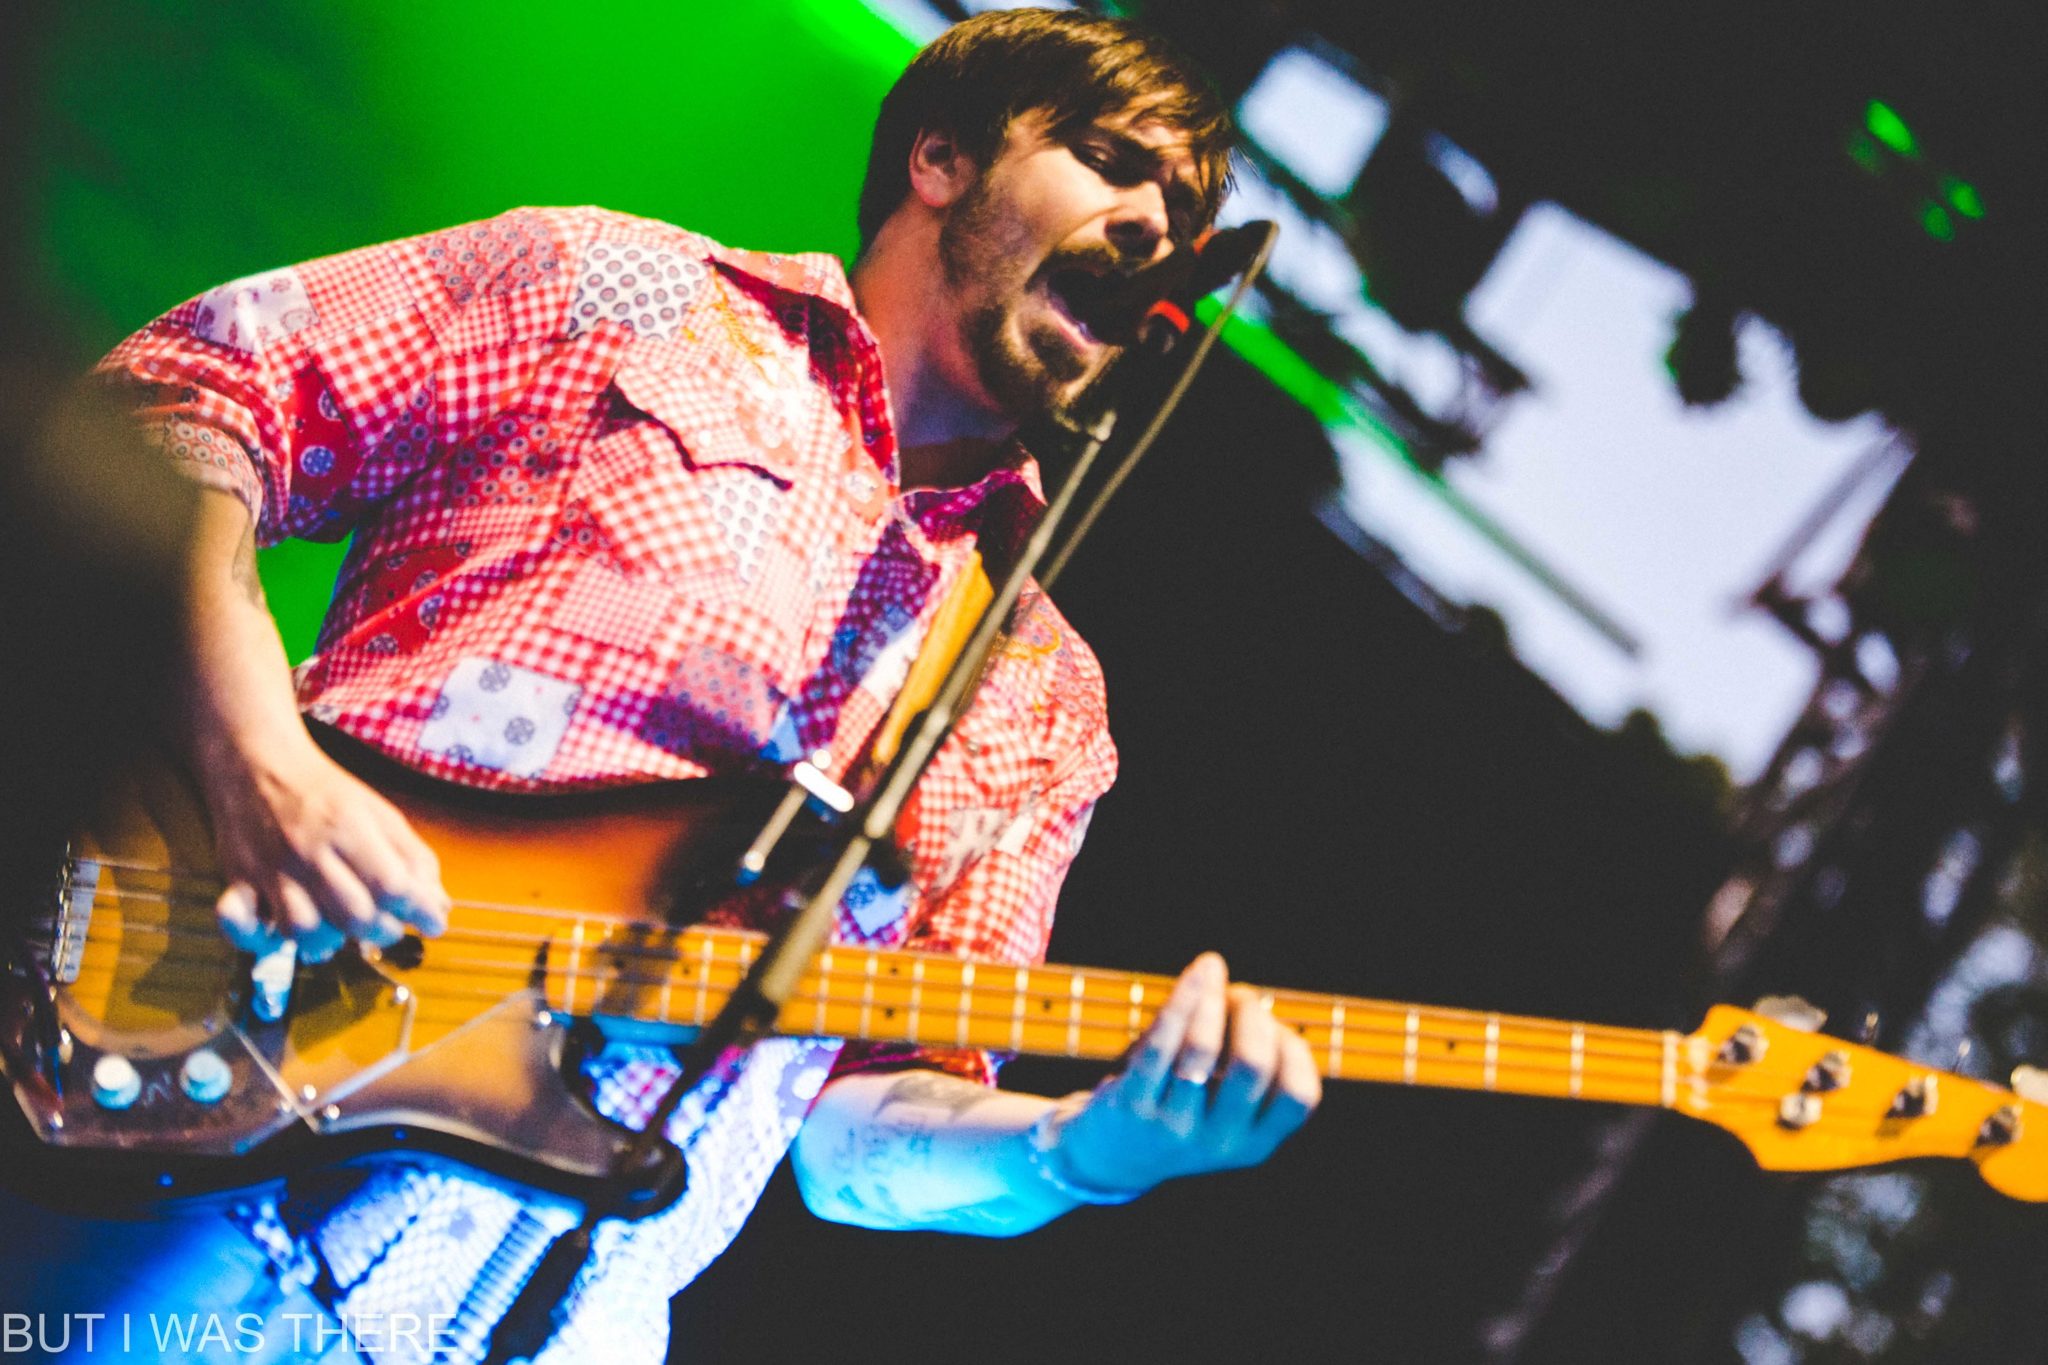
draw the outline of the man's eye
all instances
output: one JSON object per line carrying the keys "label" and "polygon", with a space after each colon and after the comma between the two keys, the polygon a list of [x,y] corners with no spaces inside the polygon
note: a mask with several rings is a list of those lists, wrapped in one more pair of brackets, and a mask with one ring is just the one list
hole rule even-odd
{"label": "man's eye", "polygon": [[1082,163],[1111,183],[1120,186],[1133,184],[1144,177],[1145,171],[1128,157],[1111,148],[1085,144],[1077,155]]}

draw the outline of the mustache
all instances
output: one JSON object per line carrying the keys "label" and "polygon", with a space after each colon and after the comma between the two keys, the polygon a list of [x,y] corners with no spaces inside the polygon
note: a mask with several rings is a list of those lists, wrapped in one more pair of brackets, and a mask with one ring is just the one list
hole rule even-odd
{"label": "mustache", "polygon": [[1039,273],[1047,277],[1065,271],[1074,271],[1100,277],[1105,284],[1114,284],[1130,278],[1143,266],[1144,262],[1109,243],[1093,243],[1056,248],[1041,265]]}

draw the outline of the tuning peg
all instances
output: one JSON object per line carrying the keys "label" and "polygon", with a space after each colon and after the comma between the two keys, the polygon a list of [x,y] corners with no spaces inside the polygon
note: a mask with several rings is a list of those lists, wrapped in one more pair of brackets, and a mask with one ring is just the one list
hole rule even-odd
{"label": "tuning peg", "polygon": [[1754,1004],[1753,1011],[1793,1029],[1804,1032],[1818,1032],[1826,1021],[1826,1013],[1802,998],[1794,995],[1774,995],[1761,998]]}
{"label": "tuning peg", "polygon": [[1958,1044],[1954,1061],[1949,1069],[1953,1072],[1960,1074],[1972,1048],[1972,1043],[1970,1039],[1964,1038]]}
{"label": "tuning peg", "polygon": [[1939,1096],[1938,1079],[1934,1073],[1912,1078],[1895,1096],[1886,1117],[1897,1118],[1917,1118],[1932,1114],[1936,1111]]}
{"label": "tuning peg", "polygon": [[1978,1144],[1982,1146],[2006,1146],[2017,1140],[2021,1132],[2022,1116],[2017,1105],[2007,1105],[1998,1109],[1985,1120],[1978,1135]]}
{"label": "tuning peg", "polygon": [[1841,1089],[1848,1085],[1851,1074],[1850,1058],[1846,1051],[1832,1050],[1823,1055],[1808,1071],[1802,1083],[1802,1090],[1810,1094],[1819,1094]]}
{"label": "tuning peg", "polygon": [[1794,1092],[1784,1096],[1779,1104],[1778,1121],[1781,1126],[1794,1131],[1809,1127],[1819,1120],[1823,1111],[1822,1101],[1817,1095],[1801,1092]]}
{"label": "tuning peg", "polygon": [[1743,1024],[1737,1028],[1718,1051],[1716,1060],[1722,1064],[1738,1066],[1747,1065],[1761,1059],[1768,1048],[1768,1037],[1752,1024]]}
{"label": "tuning peg", "polygon": [[2037,1104],[2048,1104],[2048,1072],[2028,1065],[2022,1065],[2015,1068],[2011,1075],[2011,1087],[2021,1098]]}
{"label": "tuning peg", "polygon": [[1865,1015],[1859,1035],[1859,1041],[1866,1046],[1873,1044],[1879,1034],[1880,1016],[1878,1011],[1872,1010]]}

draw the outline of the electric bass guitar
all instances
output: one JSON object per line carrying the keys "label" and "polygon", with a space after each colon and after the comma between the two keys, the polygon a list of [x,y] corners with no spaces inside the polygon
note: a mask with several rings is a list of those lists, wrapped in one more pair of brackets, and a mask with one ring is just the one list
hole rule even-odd
{"label": "electric bass guitar", "polygon": [[[75,841],[52,885],[8,906],[12,958],[0,980],[0,1063],[22,1116],[6,1162],[43,1197],[101,1210],[246,1186],[303,1168],[390,1150],[431,1152],[578,1200],[597,1189],[627,1135],[589,1106],[575,1064],[594,1022],[652,1040],[682,1041],[714,1014],[761,949],[760,934],[696,924],[676,889],[759,825],[735,815],[730,790],[713,781],[637,787],[573,797],[502,796],[433,782],[392,766],[370,775],[437,851],[453,906],[446,932],[381,949],[355,944],[322,965],[250,957],[222,939],[212,909],[220,884],[205,816],[186,783],[167,768],[141,766],[114,790],[106,813]],[[2041,1074],[2022,1068],[2012,1091],[1821,1035],[1795,1005],[1716,1006],[1691,1034],[1279,990],[1270,994],[1276,1018],[1304,1038],[1326,1077],[1660,1107],[1729,1129],[1768,1170],[1834,1170],[1918,1157],[1966,1157],[1998,1191],[2023,1200],[2048,1200],[2048,1110]],[[838,946],[818,955],[778,1024],[779,1033],[973,1047],[1073,1058],[1115,1060],[1143,1031],[1173,986],[1169,977],[1060,966],[1018,967],[903,951]]]}

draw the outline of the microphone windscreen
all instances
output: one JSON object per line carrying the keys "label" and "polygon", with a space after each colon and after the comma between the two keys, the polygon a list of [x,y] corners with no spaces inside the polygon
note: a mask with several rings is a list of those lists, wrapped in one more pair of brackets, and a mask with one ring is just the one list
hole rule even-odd
{"label": "microphone windscreen", "polygon": [[1127,345],[1135,341],[1142,322],[1167,302],[1184,317],[1196,301],[1227,283],[1246,268],[1258,252],[1271,225],[1257,221],[1240,227],[1212,230],[1102,292],[1083,318],[1095,335],[1113,345]]}

